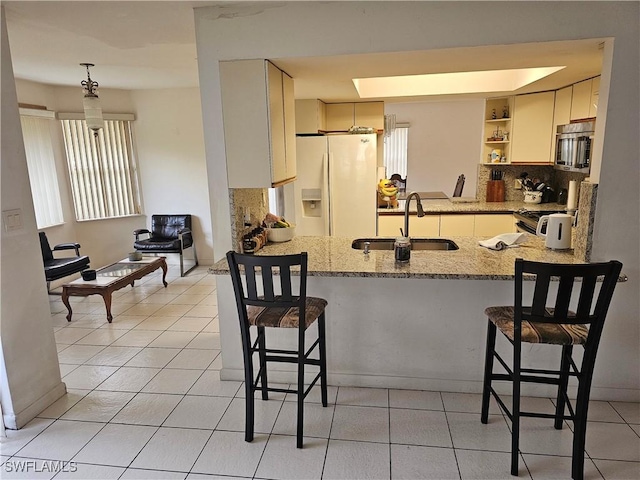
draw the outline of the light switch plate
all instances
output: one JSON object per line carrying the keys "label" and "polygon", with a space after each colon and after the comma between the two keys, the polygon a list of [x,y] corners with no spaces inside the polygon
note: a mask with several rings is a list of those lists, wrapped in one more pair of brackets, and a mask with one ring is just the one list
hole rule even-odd
{"label": "light switch plate", "polygon": [[21,212],[21,209],[14,209],[10,210],[6,210],[2,211],[2,219],[4,228],[6,232],[21,230],[23,227]]}

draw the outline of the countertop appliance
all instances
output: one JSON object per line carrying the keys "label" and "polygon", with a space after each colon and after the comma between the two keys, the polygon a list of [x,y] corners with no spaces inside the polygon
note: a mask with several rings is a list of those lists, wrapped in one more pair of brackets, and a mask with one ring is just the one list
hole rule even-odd
{"label": "countertop appliance", "polygon": [[555,168],[561,170],[585,173],[589,173],[595,128],[595,122],[581,122],[557,126]]}
{"label": "countertop appliance", "polygon": [[[553,210],[531,211],[524,208],[513,213],[516,220],[516,228],[518,232],[524,232],[536,235],[537,231],[538,222],[541,217],[557,213],[564,213],[557,210]],[[546,233],[546,223],[542,228],[541,233]]]}
{"label": "countertop appliance", "polygon": [[[571,249],[571,231],[573,219],[571,215],[563,213],[554,213],[556,214],[545,215],[540,218],[537,225],[536,234],[545,238],[545,247],[555,250]],[[546,223],[546,232],[542,232],[543,227]]]}
{"label": "countertop appliance", "polygon": [[297,180],[285,186],[285,214],[292,218],[291,207],[295,212],[296,235],[301,236],[326,236],[372,237],[376,235],[376,222],[377,202],[376,198],[377,172],[377,134],[348,134],[348,135],[302,136],[296,138]]}

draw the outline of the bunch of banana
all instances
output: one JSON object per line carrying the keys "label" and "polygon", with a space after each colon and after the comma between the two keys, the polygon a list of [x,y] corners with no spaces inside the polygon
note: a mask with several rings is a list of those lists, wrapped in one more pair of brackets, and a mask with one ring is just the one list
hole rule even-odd
{"label": "bunch of banana", "polygon": [[285,219],[281,217],[280,220],[279,220],[272,225],[272,228],[290,228],[291,226]]}
{"label": "bunch of banana", "polygon": [[271,228],[290,228],[291,224],[284,219],[284,218],[268,212],[263,221],[263,226],[271,226]]}
{"label": "bunch of banana", "polygon": [[381,179],[378,185],[378,191],[382,197],[389,197],[384,200],[388,200],[396,197],[398,193],[398,189],[392,181],[388,179]]}

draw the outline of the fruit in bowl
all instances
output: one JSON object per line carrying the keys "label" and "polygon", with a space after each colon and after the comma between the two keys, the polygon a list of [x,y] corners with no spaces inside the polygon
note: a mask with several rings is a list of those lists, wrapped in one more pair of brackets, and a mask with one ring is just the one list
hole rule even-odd
{"label": "fruit in bowl", "polygon": [[270,242],[284,242],[289,241],[295,236],[295,226],[286,221],[283,217],[279,217],[270,213],[265,218],[264,222],[267,226],[267,237]]}
{"label": "fruit in bowl", "polygon": [[290,241],[295,235],[295,226],[288,226],[290,227],[268,228],[267,231],[267,237],[270,242],[283,242]]}

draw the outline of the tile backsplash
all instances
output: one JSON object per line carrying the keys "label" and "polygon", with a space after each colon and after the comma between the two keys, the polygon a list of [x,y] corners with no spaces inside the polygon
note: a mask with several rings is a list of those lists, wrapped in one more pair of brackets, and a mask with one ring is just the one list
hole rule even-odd
{"label": "tile backsplash", "polygon": [[[229,189],[229,200],[231,215],[231,232],[233,241],[234,249],[239,252],[242,238],[243,235],[263,222],[263,220],[268,212],[268,189],[254,188],[256,189]],[[244,215],[247,208],[250,219],[250,227],[244,225]]]}
{"label": "tile backsplash", "polygon": [[488,165],[480,164],[478,167],[478,178],[476,198],[481,201],[486,200],[487,183],[490,179],[491,171],[495,169],[504,173],[505,189],[505,201],[523,201],[523,190],[519,190],[514,187],[517,180],[523,172],[527,173],[529,178],[541,180],[552,187],[557,194],[561,188],[568,188],[569,182],[571,180],[583,181],[587,175],[579,173],[567,172],[556,170],[552,166],[534,165],[504,165],[498,164]]}

